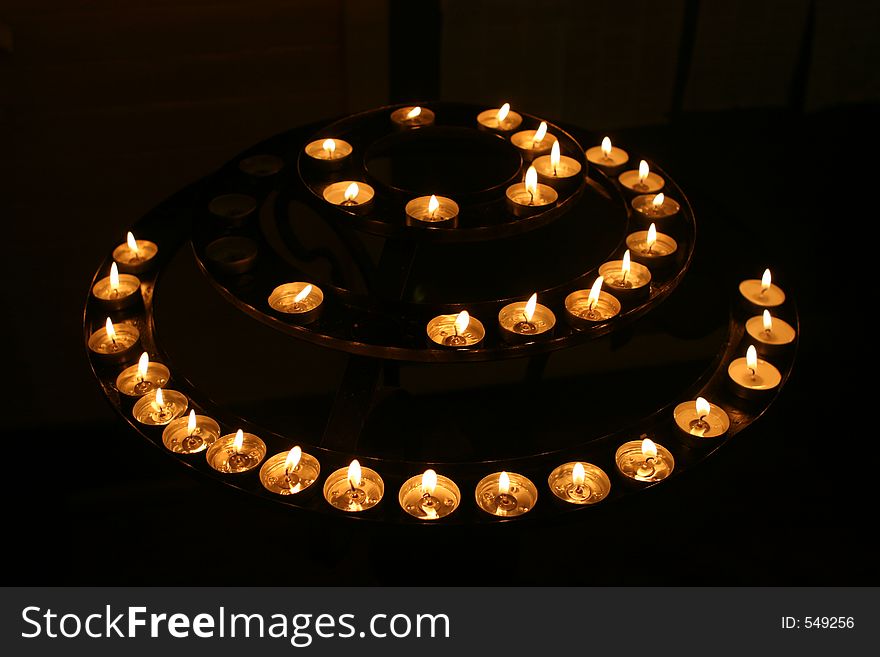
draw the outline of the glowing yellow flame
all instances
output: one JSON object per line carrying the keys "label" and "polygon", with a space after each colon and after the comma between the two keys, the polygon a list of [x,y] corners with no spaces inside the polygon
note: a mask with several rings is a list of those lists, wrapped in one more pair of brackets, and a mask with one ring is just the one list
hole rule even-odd
{"label": "glowing yellow flame", "polygon": [[642,454],[645,459],[652,458],[656,458],[657,454],[657,448],[655,443],[649,438],[644,438],[641,445],[641,450]]}
{"label": "glowing yellow flame", "polygon": [[539,127],[535,132],[533,139],[533,144],[537,144],[541,143],[546,136],[548,127],[546,122],[542,121],[539,126]]}
{"label": "glowing yellow flame", "polygon": [[459,314],[454,322],[456,334],[460,335],[464,333],[468,327],[470,322],[470,318],[468,312],[463,310]]}
{"label": "glowing yellow flame", "polygon": [[433,495],[437,485],[437,473],[432,469],[428,469],[423,473],[421,486],[423,494]]}
{"label": "glowing yellow flame", "polygon": [[351,462],[349,467],[347,476],[349,482],[352,487],[356,488],[360,486],[362,482],[362,471],[359,463],[356,459]]}
{"label": "glowing yellow flame", "polygon": [[523,315],[526,321],[529,322],[531,321],[535,311],[537,303],[537,294],[533,293],[527,302],[523,311]]}
{"label": "glowing yellow flame", "polygon": [[612,151],[612,144],[610,138],[606,136],[603,139],[601,143],[601,150],[605,158],[609,157]]}
{"label": "glowing yellow flame", "polygon": [[598,301],[604,280],[604,276],[599,276],[594,282],[588,297],[590,307]]}
{"label": "glowing yellow flame", "polygon": [[538,183],[537,172],[534,166],[530,166],[525,176],[525,187],[528,193],[535,199],[537,199]]}
{"label": "glowing yellow flame", "polygon": [[418,106],[411,108],[406,115],[406,119],[413,119],[417,117],[421,114],[422,108]]}
{"label": "glowing yellow flame", "polygon": [[240,452],[243,447],[244,437],[242,429],[238,429],[235,435],[233,443],[233,450],[236,452]]}
{"label": "glowing yellow flame", "polygon": [[767,291],[771,286],[772,279],[771,278],[771,273],[768,267],[764,272],[762,276],[761,283],[761,292],[763,293]]}
{"label": "glowing yellow flame", "polygon": [[344,195],[344,201],[355,201],[359,193],[359,187],[356,182],[352,182],[346,189]]}
{"label": "glowing yellow flame", "polygon": [[312,291],[313,287],[311,284],[307,284],[302,290],[295,295],[294,299],[294,303],[298,303],[302,301],[307,298]]}
{"label": "glowing yellow flame", "polygon": [[559,164],[561,160],[561,154],[558,140],[554,142],[551,149],[550,159],[551,165],[555,171]]}
{"label": "glowing yellow flame", "polygon": [[428,205],[428,210],[429,216],[433,217],[438,209],[440,205],[438,200],[436,196],[432,194],[429,200]]}
{"label": "glowing yellow flame", "polygon": [[110,318],[108,317],[105,324],[105,330],[109,339],[112,341],[116,341],[116,332],[114,327]]}
{"label": "glowing yellow flame", "polygon": [[654,223],[652,223],[649,228],[646,239],[646,245],[649,250],[653,247],[657,240],[657,234],[656,227]]}
{"label": "glowing yellow flame", "polygon": [[336,149],[336,144],[335,140],[331,139],[326,139],[322,145],[323,150],[327,152],[328,155],[332,157]]}
{"label": "glowing yellow flame", "polygon": [[284,466],[286,472],[295,469],[299,465],[302,455],[302,449],[298,446],[294,446],[289,452],[285,460]]}
{"label": "glowing yellow flame", "polygon": [[583,486],[585,479],[585,472],[583,464],[580,462],[576,462],[572,469],[572,481],[575,486]]}
{"label": "glowing yellow flame", "polygon": [[757,352],[754,345],[750,345],[747,350],[746,359],[747,367],[754,372],[757,370],[758,362]]}
{"label": "glowing yellow flame", "polygon": [[768,333],[772,332],[772,318],[768,310],[765,309],[763,313],[763,325],[764,331]]}
{"label": "glowing yellow flame", "polygon": [[147,376],[149,364],[149,356],[147,352],[143,352],[138,361],[137,371],[139,379],[144,380]]}
{"label": "glowing yellow flame", "polygon": [[510,103],[504,103],[497,112],[496,117],[498,124],[501,124],[507,117],[510,111]]}
{"label": "glowing yellow flame", "polygon": [[701,417],[708,415],[711,411],[711,406],[707,400],[702,397],[697,397],[695,404],[696,414]]}
{"label": "glowing yellow flame", "polygon": [[655,210],[662,207],[665,201],[665,197],[663,193],[659,193],[654,196],[652,203],[653,207]]}
{"label": "glowing yellow flame", "polygon": [[127,245],[129,249],[135,253],[137,253],[139,249],[137,242],[132,232],[129,231],[127,234]]}
{"label": "glowing yellow flame", "polygon": [[111,268],[109,276],[110,282],[110,286],[113,291],[117,291],[119,287],[119,275],[118,268],[115,262],[112,262]]}
{"label": "glowing yellow flame", "polygon": [[196,416],[195,409],[192,409],[188,417],[187,428],[188,434],[193,434],[197,427]]}
{"label": "glowing yellow flame", "polygon": [[639,183],[644,183],[648,176],[650,172],[649,165],[645,160],[641,160],[639,166],[638,175],[639,179]]}
{"label": "glowing yellow flame", "polygon": [[631,264],[630,251],[627,249],[624,254],[622,260],[622,264],[621,269],[623,273],[628,275],[631,270]]}
{"label": "glowing yellow flame", "polygon": [[502,471],[499,476],[498,486],[498,490],[499,494],[508,494],[510,489],[510,481],[508,473],[506,471]]}
{"label": "glowing yellow flame", "polygon": [[155,403],[156,407],[161,408],[165,406],[164,396],[161,388],[157,388],[155,396]]}

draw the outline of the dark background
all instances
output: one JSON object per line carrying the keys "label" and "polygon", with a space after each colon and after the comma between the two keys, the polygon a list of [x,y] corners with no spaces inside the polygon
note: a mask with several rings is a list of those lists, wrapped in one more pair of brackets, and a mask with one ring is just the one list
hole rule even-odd
{"label": "dark background", "polygon": [[[876,476],[870,386],[864,382],[875,348],[861,311],[876,301],[876,276],[870,273],[876,221],[877,104],[880,99],[880,9],[871,2],[479,2],[300,2],[220,0],[89,2],[4,0],[0,5],[0,170],[3,182],[2,334],[5,352],[6,542],[15,557],[4,578],[8,583],[127,584],[361,583],[876,584],[879,576],[866,542],[877,495],[860,490]],[[729,223],[744,262],[769,262],[798,302],[803,327],[799,358],[791,384],[766,416],[702,466],[654,490],[565,523],[422,532],[282,514],[183,474],[172,461],[132,436],[104,401],[88,370],[81,339],[82,304],[96,265],[138,217],[177,189],[205,175],[251,144],[296,125],[392,102],[435,98],[496,105],[503,100],[540,115],[611,134],[617,144],[636,144],[687,189],[700,221]],[[96,456],[87,445],[112,440],[113,452]]]}

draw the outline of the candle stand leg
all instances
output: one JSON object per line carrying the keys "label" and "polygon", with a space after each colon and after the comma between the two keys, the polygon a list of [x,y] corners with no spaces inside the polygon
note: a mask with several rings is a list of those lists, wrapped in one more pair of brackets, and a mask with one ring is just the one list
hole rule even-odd
{"label": "candle stand leg", "polygon": [[393,300],[401,300],[407,287],[411,270],[418,248],[418,242],[387,239],[385,243],[378,264],[374,283],[376,293],[383,298]]}
{"label": "candle stand leg", "polygon": [[542,354],[530,357],[528,361],[525,377],[525,382],[530,385],[534,385],[540,382],[546,369],[550,354],[548,353]]}
{"label": "candle stand leg", "polygon": [[329,449],[351,452],[355,451],[363,428],[374,404],[374,399],[382,377],[382,360],[351,355],[349,359],[332,408],[320,445]]}

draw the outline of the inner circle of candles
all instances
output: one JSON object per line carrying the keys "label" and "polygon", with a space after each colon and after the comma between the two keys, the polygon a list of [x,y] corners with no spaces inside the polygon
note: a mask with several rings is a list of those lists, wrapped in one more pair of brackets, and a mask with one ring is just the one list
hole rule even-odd
{"label": "inner circle of candles", "polygon": [[312,163],[329,170],[341,168],[347,161],[353,152],[353,148],[350,143],[344,140],[332,138],[321,138],[308,143],[305,147],[304,151]]}
{"label": "inner circle of candles", "polygon": [[745,328],[748,335],[758,342],[756,347],[760,350],[769,351],[789,345],[795,340],[796,334],[795,329],[785,321],[776,317],[772,317],[769,310],[765,309],[761,315],[751,317],[746,322]]}
{"label": "inner circle of candles", "polygon": [[465,310],[457,314],[451,314],[439,315],[428,322],[426,329],[429,340],[435,345],[451,348],[470,348],[479,346],[485,336],[485,328],[479,320],[470,316]]}
{"label": "inner circle of candles", "polygon": [[145,271],[151,266],[158,251],[157,245],[152,241],[136,239],[132,232],[128,232],[125,243],[117,246],[112,253],[112,257],[122,272],[137,274]]}
{"label": "inner circle of candles", "polygon": [[647,194],[656,193],[662,190],[665,184],[664,178],[655,173],[651,172],[648,163],[641,159],[638,170],[631,170],[621,173],[618,179],[621,185],[631,192],[642,195]]}
{"label": "inner circle of candles", "polygon": [[573,186],[581,181],[581,164],[573,158],[561,155],[559,141],[553,141],[550,154],[537,157],[533,163],[537,173],[539,183],[548,185],[557,188],[565,188]]}
{"label": "inner circle of candles", "polygon": [[354,213],[364,212],[370,208],[375,194],[374,189],[369,185],[363,182],[351,181],[341,181],[329,185],[323,189],[323,198],[329,203],[337,206],[344,210]]}
{"label": "inner circle of candles", "polygon": [[299,446],[294,446],[290,451],[277,454],[267,459],[260,469],[259,475],[261,483],[266,490],[279,495],[294,495],[302,492],[311,487],[319,477],[320,471],[320,464],[314,456],[302,451]]}
{"label": "inner circle of candles", "polygon": [[209,202],[208,209],[210,213],[216,216],[238,222],[251,215],[257,209],[257,203],[256,199],[248,195],[235,193],[217,196]]}
{"label": "inner circle of candles", "polygon": [[140,333],[136,327],[126,322],[113,323],[108,316],[104,326],[93,332],[88,341],[88,348],[98,357],[109,362],[122,362],[133,359],[140,341]]}
{"label": "inner circle of candles", "polygon": [[525,161],[528,161],[536,157],[550,152],[553,145],[557,141],[556,137],[547,132],[547,123],[542,121],[538,128],[534,130],[525,130],[514,133],[511,138],[511,143],[519,150]]}
{"label": "inner circle of candles", "polygon": [[576,328],[588,328],[597,323],[606,321],[618,315],[621,309],[621,304],[617,298],[601,289],[604,281],[604,277],[598,276],[590,290],[578,290],[569,294],[565,299],[566,317],[570,324]]}
{"label": "inner circle of candles", "polygon": [[406,204],[405,209],[407,225],[437,228],[449,228],[457,225],[459,210],[458,204],[451,199],[443,196],[430,195],[418,197],[411,200]]}
{"label": "inner circle of candles", "polygon": [[167,367],[160,363],[150,361],[147,352],[143,352],[137,364],[128,367],[119,374],[116,380],[116,388],[123,394],[135,397],[141,396],[155,389],[165,387],[170,377],[170,373]]}
{"label": "inner circle of candles", "polygon": [[397,109],[391,113],[391,120],[398,128],[418,128],[433,125],[435,119],[435,115],[433,111],[427,108],[419,106],[408,106]]}
{"label": "inner circle of candles", "polygon": [[168,424],[185,413],[188,407],[188,398],[182,393],[170,389],[157,388],[143,395],[134,405],[132,412],[134,419],[143,424],[150,426],[159,426]]}
{"label": "inner circle of candles", "polygon": [[782,289],[772,283],[772,276],[769,269],[765,269],[761,279],[748,279],[741,282],[739,286],[740,293],[746,301],[756,306],[770,308],[781,305],[785,300],[785,294]]}
{"label": "inner circle of candles", "polygon": [[631,200],[631,205],[635,213],[635,217],[645,223],[651,223],[659,221],[663,221],[677,215],[680,211],[680,206],[677,201],[670,198],[661,192],[656,194],[646,194],[637,196]]}
{"label": "inner circle of candles", "polygon": [[591,147],[585,153],[588,162],[601,170],[607,175],[611,175],[621,168],[628,162],[629,158],[628,153],[623,149],[613,146],[609,137],[605,136],[603,139],[600,146]]}
{"label": "inner circle of candles", "polygon": [[354,459],[348,467],[338,469],[329,475],[324,485],[323,492],[325,500],[333,507],[346,512],[361,512],[376,506],[381,500],[384,494],[384,482],[376,471],[360,465],[359,461]]}
{"label": "inner circle of candles", "polygon": [[746,356],[735,359],[728,365],[728,376],[735,394],[744,399],[756,399],[768,394],[775,390],[781,382],[781,375],[778,369],[770,363],[757,357],[757,351],[754,345],[750,345],[747,350]]}
{"label": "inner circle of candles", "polygon": [[171,452],[182,454],[192,454],[202,452],[215,442],[220,435],[220,428],[217,422],[208,416],[195,414],[195,410],[191,410],[188,416],[180,417],[172,421],[165,427],[162,437],[164,446]]}
{"label": "inner circle of candles", "polygon": [[552,471],[548,478],[548,485],[555,496],[561,500],[572,504],[581,505],[595,504],[606,498],[610,491],[611,485],[610,479],[602,469],[592,464],[584,462],[569,462],[559,466]]}
{"label": "inner circle of candles", "polygon": [[627,236],[626,245],[631,254],[632,259],[645,264],[664,265],[674,260],[674,256],[677,249],[677,242],[670,236],[656,231],[656,226],[652,223],[648,231],[636,231]]}
{"label": "inner circle of candles", "polygon": [[537,294],[535,293],[526,301],[520,301],[507,304],[499,311],[498,320],[503,339],[513,343],[530,341],[542,336],[550,337],[556,322],[555,315],[550,309],[537,302]]}
{"label": "inner circle of candles", "polygon": [[674,468],[674,459],[671,453],[664,447],[643,436],[642,439],[625,442],[616,450],[615,461],[618,471],[629,480],[645,483],[651,483],[663,480],[671,474]]}
{"label": "inner circle of candles", "polygon": [[323,303],[323,293],[319,287],[313,284],[305,282],[290,282],[274,288],[268,299],[268,303],[273,310],[290,316],[303,323],[314,321],[317,317]]}
{"label": "inner circle of candles", "polygon": [[504,103],[500,108],[484,110],[478,114],[477,119],[479,126],[486,129],[507,132],[518,128],[522,122],[522,116],[518,113],[510,109],[510,103]]}
{"label": "inner circle of candles", "polygon": [[140,291],[140,280],[134,275],[119,273],[117,263],[113,261],[109,275],[96,282],[92,289],[92,294],[106,310],[120,310],[135,305],[141,300]]}
{"label": "inner circle of candles", "polygon": [[237,474],[249,471],[257,467],[266,455],[266,446],[260,437],[255,434],[244,432],[240,429],[234,434],[227,434],[216,439],[208,448],[206,452],[206,461],[213,469],[225,474]]}
{"label": "inner circle of candles", "polygon": [[649,293],[651,278],[650,270],[642,264],[632,261],[629,250],[626,250],[622,259],[607,262],[600,266],[599,275],[603,277],[603,286],[618,297],[632,297]]}
{"label": "inner circle of candles", "polygon": [[677,405],[673,412],[674,420],[678,428],[690,443],[698,442],[691,438],[707,440],[724,436],[729,431],[730,421],[728,414],[719,406],[711,404],[703,397],[699,397],[695,400],[683,402]]}
{"label": "inner circle of candles", "polygon": [[421,520],[437,520],[450,514],[458,508],[461,498],[460,490],[454,481],[442,475],[438,474],[432,469],[428,469],[422,474],[414,476],[406,480],[399,490],[398,500],[401,507],[406,513]]}
{"label": "inner circle of candles", "polygon": [[544,211],[555,205],[558,199],[558,194],[552,187],[538,183],[537,171],[534,166],[530,166],[525,174],[524,182],[511,185],[506,189],[506,201],[508,209],[517,217],[527,217]]}
{"label": "inner circle of candles", "polygon": [[239,170],[248,175],[256,177],[267,177],[277,173],[284,167],[284,160],[277,156],[266,154],[252,156],[242,159],[239,163]]}
{"label": "inner circle of candles", "polygon": [[488,475],[479,481],[475,490],[476,501],[480,509],[491,515],[502,517],[515,517],[525,514],[535,506],[539,492],[533,482],[523,475],[511,472],[502,471]]}

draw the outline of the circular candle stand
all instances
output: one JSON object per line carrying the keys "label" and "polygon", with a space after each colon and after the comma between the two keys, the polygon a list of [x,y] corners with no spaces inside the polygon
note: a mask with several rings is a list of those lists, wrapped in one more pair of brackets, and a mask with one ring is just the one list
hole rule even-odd
{"label": "circular candle stand", "polygon": [[[468,104],[422,103],[435,117],[432,125],[401,131],[391,120],[392,106],[290,130],[250,148],[211,176],[175,194],[127,229],[159,245],[152,268],[140,274],[143,304],[110,314],[114,323],[123,322],[139,331],[140,347],[169,369],[175,386],[198,414],[216,421],[223,435],[239,430],[260,436],[269,455],[286,454],[295,443],[318,462],[321,474],[312,488],[321,490],[330,474],[345,468],[355,459],[382,477],[387,499],[359,513],[340,513],[319,494],[276,495],[261,484],[259,472],[231,475],[212,469],[203,454],[178,454],[163,446],[163,427],[142,425],[131,415],[138,398],[119,393],[115,381],[126,364],[107,361],[86,348],[94,374],[109,401],[133,430],[180,463],[210,479],[266,501],[347,520],[438,525],[537,522],[559,514],[580,513],[666,481],[632,488],[615,469],[615,452],[621,444],[647,436],[670,451],[676,464],[670,479],[695,466],[763,414],[789,379],[798,339],[770,359],[782,374],[781,386],[757,400],[743,400],[729,390],[726,367],[751,344],[744,324],[755,313],[741,304],[735,283],[713,314],[715,345],[674,399],[664,397],[647,411],[602,419],[603,408],[584,402],[592,432],[585,431],[583,414],[558,419],[578,430],[555,431],[553,417],[531,423],[526,436],[504,434],[516,421],[497,428],[489,417],[482,426],[480,450],[454,441],[435,457],[432,442],[416,433],[406,439],[422,448],[414,450],[363,437],[381,390],[399,391],[400,374],[410,368],[494,366],[509,358],[523,361],[528,391],[546,386],[545,369],[552,352],[612,347],[658,330],[652,316],[700,302],[684,282],[693,260],[696,231],[694,212],[674,178],[652,161],[650,168],[665,180],[664,191],[681,209],[662,229],[678,243],[670,264],[655,270],[646,296],[620,300],[620,312],[604,322],[565,322],[567,296],[588,293],[603,263],[621,259],[627,235],[644,228],[617,179],[587,165],[583,145],[598,143],[597,135],[548,122],[549,131],[560,143],[562,154],[577,161],[586,175],[559,189],[558,202],[542,211],[517,218],[507,209],[505,190],[524,179],[527,165],[507,134],[481,130],[475,117],[486,108]],[[177,368],[162,327],[157,327],[157,300],[163,296],[163,278],[180,261],[188,261],[231,307],[309,348],[346,356],[347,363],[323,430],[306,435],[267,424],[267,417],[242,415],[193,382],[193,372]],[[397,505],[392,493],[429,467],[442,473],[462,493],[456,512],[426,524]],[[486,513],[474,502],[476,487],[488,475],[502,471],[519,473],[535,484],[539,493],[528,513],[504,518]],[[731,426],[721,439],[696,443],[684,439],[673,418],[676,405],[702,395],[727,413]],[[562,504],[548,486],[548,476],[577,461],[607,474],[610,487],[595,504]],[[559,318],[551,332],[520,341],[505,340],[497,321],[500,309],[532,295]],[[430,321],[465,310],[482,324],[483,338],[464,348],[450,349],[425,338]],[[274,309],[268,300],[277,287],[297,281],[321,291],[320,314],[308,323]],[[458,205],[457,223],[427,228],[407,220],[406,203],[435,193]],[[313,166],[304,151],[306,144],[329,137],[346,141],[353,150],[339,169]],[[324,188],[343,181],[362,182],[375,191],[368,208],[358,211],[325,201]],[[89,293],[84,310],[84,343],[107,322],[107,310]],[[772,313],[799,331],[797,310],[790,296]],[[522,130],[536,129],[542,119],[522,112]],[[110,269],[111,253],[98,267],[90,288]],[[544,433],[564,435],[548,446],[541,442]],[[198,315],[192,322],[202,330],[212,320]],[[641,154],[626,145],[636,162]],[[680,301],[661,305],[670,296]]]}

